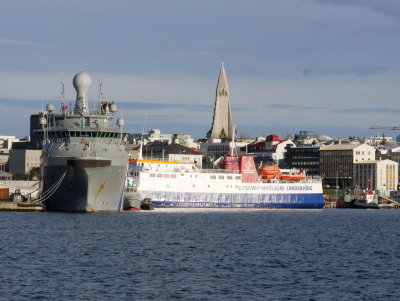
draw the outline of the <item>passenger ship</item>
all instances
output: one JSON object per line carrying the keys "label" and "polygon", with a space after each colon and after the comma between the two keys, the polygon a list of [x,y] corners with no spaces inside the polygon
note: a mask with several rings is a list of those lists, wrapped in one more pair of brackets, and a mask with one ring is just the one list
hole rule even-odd
{"label": "passenger ship", "polygon": [[324,205],[321,179],[302,177],[298,180],[286,180],[277,177],[271,178],[263,177],[261,171],[257,170],[253,157],[249,156],[231,157],[224,157],[223,169],[198,169],[194,163],[187,163],[145,159],[140,157],[136,159],[129,159],[128,185],[133,186],[137,193],[137,197],[142,200],[150,198],[153,204],[159,207],[225,207],[248,208],[322,208]]}

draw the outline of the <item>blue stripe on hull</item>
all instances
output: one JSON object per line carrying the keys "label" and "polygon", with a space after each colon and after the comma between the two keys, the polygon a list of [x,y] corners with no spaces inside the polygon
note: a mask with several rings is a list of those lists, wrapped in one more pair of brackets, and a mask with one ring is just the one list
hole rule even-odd
{"label": "blue stripe on hull", "polygon": [[304,194],[252,194],[246,193],[240,194],[206,193],[162,192],[149,191],[145,192],[140,192],[142,199],[147,197],[149,197],[156,206],[163,207],[223,207],[252,208],[321,208],[325,205],[323,199],[322,193]]}

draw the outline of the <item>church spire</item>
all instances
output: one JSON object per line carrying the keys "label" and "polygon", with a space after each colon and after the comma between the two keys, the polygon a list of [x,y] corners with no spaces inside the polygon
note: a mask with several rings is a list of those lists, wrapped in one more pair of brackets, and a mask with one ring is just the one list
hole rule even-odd
{"label": "church spire", "polygon": [[233,135],[233,129],[231,113],[229,99],[229,91],[224,64],[222,63],[219,75],[218,82],[216,90],[216,96],[214,114],[212,126],[210,130],[207,134],[207,138],[211,138],[232,139]]}
{"label": "church spire", "polygon": [[228,84],[225,71],[224,64],[223,62],[222,62],[220,71],[219,76],[216,93],[217,93],[217,97],[219,95],[227,95],[229,98],[229,91]]}

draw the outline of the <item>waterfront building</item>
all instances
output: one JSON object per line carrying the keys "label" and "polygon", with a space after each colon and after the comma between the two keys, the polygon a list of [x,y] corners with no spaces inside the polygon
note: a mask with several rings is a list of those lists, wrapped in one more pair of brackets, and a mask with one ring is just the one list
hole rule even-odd
{"label": "waterfront building", "polygon": [[296,147],[295,143],[290,139],[285,140],[281,140],[278,135],[270,135],[266,137],[265,141],[261,141],[253,143],[248,145],[247,151],[252,155],[258,157],[257,161],[264,161],[262,162],[272,161],[278,163],[279,167],[282,168],[284,167],[284,157],[286,152],[289,145],[294,148]]}
{"label": "waterfront building", "polygon": [[212,162],[227,154],[230,150],[236,151],[240,151],[241,148],[245,148],[248,143],[247,141],[243,142],[231,142],[222,142],[221,139],[208,139],[208,140],[204,142],[200,142],[200,146],[199,150],[201,154],[211,162]]}
{"label": "waterfront building", "polygon": [[234,132],[231,113],[229,97],[229,89],[224,66],[222,63],[220,71],[216,91],[214,114],[212,123],[212,127],[206,135],[208,139],[213,139],[232,140],[235,133]]}
{"label": "waterfront building", "polygon": [[203,157],[201,153],[192,149],[176,143],[170,143],[172,144],[164,143],[147,143],[143,148],[142,154],[144,158],[149,158],[154,160],[167,161],[178,162],[191,163],[195,163],[198,168],[202,169],[202,161]]}
{"label": "waterfront building", "polygon": [[333,144],[320,149],[320,174],[323,178],[324,184],[329,184],[333,186],[337,184],[346,187],[353,186],[353,167],[355,163],[375,160],[375,148],[366,144]]}
{"label": "waterfront building", "polygon": [[290,169],[295,168],[301,170],[305,170],[307,175],[314,176],[320,176],[320,151],[319,153],[320,147],[318,146],[307,146],[293,147],[289,144],[286,148],[286,152],[284,156],[284,162],[285,168]]}
{"label": "waterfront building", "polygon": [[398,184],[398,163],[394,161],[390,160],[372,160],[370,161],[363,161],[354,163],[353,174],[353,180],[354,186],[365,189],[368,189],[370,184],[371,184],[373,190],[376,190],[379,195],[384,196],[389,196],[391,191],[397,190]]}
{"label": "waterfront building", "polygon": [[318,140],[318,135],[310,131],[306,131],[302,130],[304,131],[299,131],[299,133],[296,133],[294,137],[294,140],[297,144],[297,142],[301,142],[305,140]]}
{"label": "waterfront building", "polygon": [[129,134],[128,141],[131,143],[135,144],[142,139],[144,144],[156,142],[166,142],[169,144],[173,143],[177,143],[187,147],[194,148],[198,148],[198,144],[195,143],[191,135],[185,134],[167,134],[163,133],[158,129],[149,129],[147,133],[142,134],[138,133],[134,134]]}
{"label": "waterfront building", "polygon": [[[392,148],[389,153],[389,159],[394,161],[400,164],[400,147],[395,147],[397,148]],[[400,180],[400,170],[399,168],[399,172],[398,176]]]}
{"label": "waterfront building", "polygon": [[392,137],[388,137],[384,135],[380,136],[379,137],[379,133],[378,135],[374,135],[373,137],[365,137],[364,139],[364,143],[371,145],[376,147],[381,145],[385,145],[385,143],[390,142],[388,143],[393,142]]}
{"label": "waterfront building", "polygon": [[8,153],[8,152],[12,147],[12,143],[14,142],[21,141],[14,136],[0,136],[0,153]]}
{"label": "waterfront building", "polygon": [[29,173],[32,169],[41,167],[40,166],[42,150],[26,149],[11,149],[9,159],[9,172],[14,175],[24,176]]}

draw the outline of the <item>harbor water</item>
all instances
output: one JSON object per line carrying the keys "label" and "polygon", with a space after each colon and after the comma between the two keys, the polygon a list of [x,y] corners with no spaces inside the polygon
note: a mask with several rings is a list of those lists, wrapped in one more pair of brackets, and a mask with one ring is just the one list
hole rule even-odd
{"label": "harbor water", "polygon": [[153,211],[91,214],[71,214],[44,212],[0,212],[0,300],[399,300],[400,251],[400,210],[318,209],[312,210],[172,209],[157,209]]}

